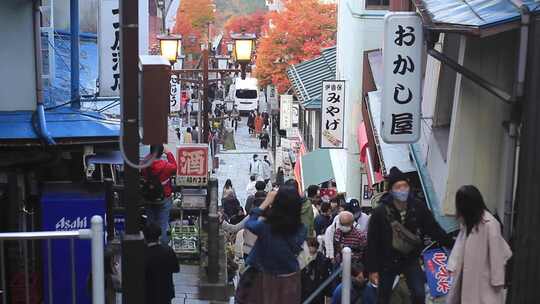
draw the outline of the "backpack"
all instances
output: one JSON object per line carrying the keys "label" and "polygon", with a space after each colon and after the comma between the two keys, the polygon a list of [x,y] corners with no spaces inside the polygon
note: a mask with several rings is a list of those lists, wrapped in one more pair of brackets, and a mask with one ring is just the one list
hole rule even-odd
{"label": "backpack", "polygon": [[147,178],[142,178],[141,183],[141,192],[142,196],[146,201],[151,202],[161,202],[164,198],[164,188],[159,178],[161,174],[161,170],[157,175],[152,174],[150,168],[145,169]]}

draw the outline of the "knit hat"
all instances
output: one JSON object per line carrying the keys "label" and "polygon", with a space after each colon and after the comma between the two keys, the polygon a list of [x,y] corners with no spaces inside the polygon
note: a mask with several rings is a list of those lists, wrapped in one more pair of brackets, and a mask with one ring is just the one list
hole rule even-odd
{"label": "knit hat", "polygon": [[393,188],[392,187],[396,182],[400,181],[404,181],[408,182],[408,180],[405,174],[396,167],[392,167],[390,170],[390,172],[387,176],[387,180],[389,188]]}

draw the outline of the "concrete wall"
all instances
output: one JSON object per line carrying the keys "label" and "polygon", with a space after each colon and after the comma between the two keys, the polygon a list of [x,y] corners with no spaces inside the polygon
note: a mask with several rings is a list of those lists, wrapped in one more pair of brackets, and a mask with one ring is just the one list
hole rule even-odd
{"label": "concrete wall", "polygon": [[[509,141],[505,140],[508,137],[502,123],[510,118],[510,106],[504,103],[485,90],[463,77],[460,82],[461,90],[456,90],[452,121],[448,159],[449,167],[447,189],[443,205],[444,213],[455,214],[454,198],[455,193],[460,186],[466,184],[474,184],[480,189],[489,209],[501,211],[504,198],[501,194],[501,190],[509,180],[507,172],[503,170],[505,162],[504,152]],[[470,69],[507,92],[512,92],[514,82],[518,41],[517,30],[482,39],[478,38],[466,38],[464,66]],[[499,47],[503,45],[510,47]]]}
{"label": "concrete wall", "polygon": [[[466,78],[430,57],[427,60],[422,109],[424,117],[434,117],[424,121],[422,125],[422,136],[420,142],[422,157],[432,179],[437,200],[442,203],[443,212],[450,215],[455,214],[455,192],[463,185],[472,184],[478,187],[482,193],[489,209],[502,215],[506,184],[510,182],[510,174],[506,159],[511,148],[511,143],[502,123],[509,119],[510,107]],[[437,47],[450,57],[507,92],[511,93],[513,87],[518,43],[517,31],[484,38],[468,38],[464,36],[446,36]],[[444,138],[445,124],[448,128],[448,139]],[[501,44],[514,47],[501,48]]]}
{"label": "concrete wall", "polygon": [[27,111],[36,110],[35,61],[32,9],[32,1],[28,0],[7,0],[5,1],[0,1],[0,28],[5,29],[0,32],[0,41],[4,42],[0,49],[0,111],[11,111],[22,110]]}
{"label": "concrete wall", "polygon": [[347,192],[347,197],[360,199],[361,195],[361,175],[362,169],[360,161],[357,140],[357,129],[362,120],[361,112],[363,57],[364,51],[382,47],[383,21],[384,11],[364,11],[365,1],[341,0],[338,6],[337,64],[336,79],[346,80],[346,114],[345,121],[346,127],[345,144],[345,151],[332,150],[332,161],[340,164],[333,164],[334,168],[338,168],[336,174],[345,175],[343,187],[337,177],[338,190]]}

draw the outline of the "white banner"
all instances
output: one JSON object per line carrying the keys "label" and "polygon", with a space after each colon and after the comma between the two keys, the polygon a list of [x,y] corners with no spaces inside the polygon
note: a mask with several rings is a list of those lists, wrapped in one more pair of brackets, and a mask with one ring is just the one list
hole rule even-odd
{"label": "white banner", "polygon": [[321,126],[321,144],[320,148],[326,149],[335,148],[343,148],[344,142],[344,129],[345,117],[344,113],[345,107],[345,81],[339,80],[322,82],[323,87],[321,111],[322,115]]}
{"label": "white banner", "polygon": [[421,18],[414,12],[392,12],[385,15],[385,23],[383,53],[383,66],[384,72],[382,106],[381,113],[381,131],[382,139],[388,143],[413,143],[418,141],[420,136],[421,102],[421,67],[422,63],[421,58],[423,47],[423,30]]}
{"label": "white banner", "polygon": [[276,110],[276,112],[279,108],[278,99],[276,92],[275,86],[271,85],[270,85],[268,86],[267,87],[267,101],[270,106],[270,108],[272,111]]}
{"label": "white banner", "polygon": [[[99,4],[98,19],[98,39],[99,61],[99,96],[106,97],[115,97],[120,96],[120,31],[119,4],[119,0],[98,0]],[[139,54],[148,54],[148,38],[149,34],[148,27],[148,1],[144,0],[138,0],[139,10],[138,9],[139,21]]]}
{"label": "white banner", "polygon": [[282,130],[286,130],[292,128],[293,118],[293,96],[291,95],[280,95],[280,129]]}
{"label": "white banner", "polygon": [[299,103],[300,102],[296,101],[294,103],[293,101],[292,110],[293,114],[292,115],[292,124],[294,125],[298,125],[299,121],[299,112],[300,108]]}
{"label": "white banner", "polygon": [[170,113],[177,112],[179,112],[181,108],[180,89],[180,84],[178,80],[178,76],[176,75],[172,75],[170,81]]}
{"label": "white banner", "polygon": [[103,97],[115,97],[120,95],[120,33],[119,10],[119,4],[118,0],[99,0],[98,29],[99,68],[99,95]]}

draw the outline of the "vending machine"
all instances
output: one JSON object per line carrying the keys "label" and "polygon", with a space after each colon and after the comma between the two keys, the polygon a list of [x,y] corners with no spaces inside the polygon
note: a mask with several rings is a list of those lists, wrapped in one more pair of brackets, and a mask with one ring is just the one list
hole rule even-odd
{"label": "vending machine", "polygon": [[[89,288],[91,265],[91,247],[90,240],[75,239],[73,245],[73,256],[71,252],[71,240],[52,240],[50,251],[48,250],[47,241],[43,242],[43,285],[45,304],[58,304],[71,303],[74,291],[77,304],[91,304],[91,293]],[[92,215],[99,215],[105,218],[105,196],[102,185],[78,185],[70,183],[53,183],[45,185],[41,200],[42,231],[60,231],[84,229],[90,229]],[[53,299],[51,303],[49,296],[49,284],[51,284]],[[49,275],[49,251],[51,256],[51,274]],[[72,255],[74,259],[74,269],[72,269]],[[75,289],[72,289],[74,279]]]}

